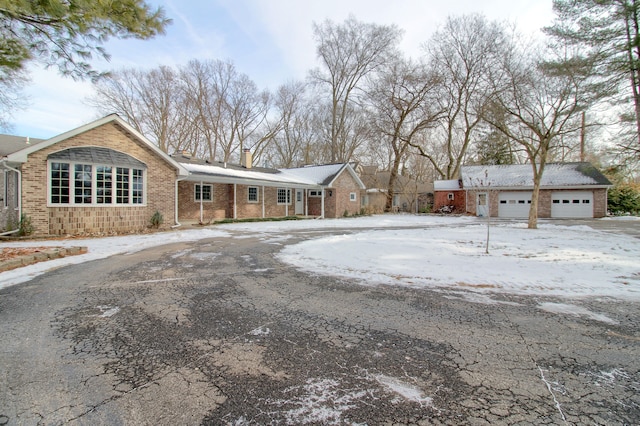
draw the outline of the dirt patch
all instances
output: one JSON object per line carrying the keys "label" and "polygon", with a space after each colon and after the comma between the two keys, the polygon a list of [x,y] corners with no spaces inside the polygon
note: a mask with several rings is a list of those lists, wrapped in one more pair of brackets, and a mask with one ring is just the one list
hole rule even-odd
{"label": "dirt patch", "polygon": [[12,247],[0,249],[0,272],[3,272],[36,263],[73,255],[77,255],[87,253],[87,247]]}

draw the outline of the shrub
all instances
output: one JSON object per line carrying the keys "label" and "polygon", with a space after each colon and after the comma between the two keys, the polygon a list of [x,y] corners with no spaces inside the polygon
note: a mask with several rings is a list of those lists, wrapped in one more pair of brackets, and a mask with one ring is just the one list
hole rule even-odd
{"label": "shrub", "polygon": [[608,191],[608,209],[610,213],[615,215],[630,214],[636,215],[640,213],[640,186],[632,184],[622,183],[616,185]]}
{"label": "shrub", "polygon": [[31,221],[30,217],[23,213],[20,218],[19,227],[18,225],[19,230],[18,234],[21,236],[26,236],[30,235],[34,232],[34,228],[31,222]]}
{"label": "shrub", "polygon": [[161,226],[163,222],[163,216],[160,211],[156,210],[154,214],[152,216],[150,220],[151,227],[158,229]]}

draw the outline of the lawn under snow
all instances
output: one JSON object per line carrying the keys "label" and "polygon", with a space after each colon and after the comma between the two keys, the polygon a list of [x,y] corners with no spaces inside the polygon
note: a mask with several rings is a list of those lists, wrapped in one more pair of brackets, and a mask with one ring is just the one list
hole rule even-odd
{"label": "lawn under snow", "polygon": [[[2,243],[0,247],[33,245],[88,246],[88,254],[41,263],[0,274],[0,288],[26,281],[51,268],[135,251],[157,245],[217,237],[243,238],[257,235],[277,245],[291,237],[287,231],[308,231],[308,239],[300,243],[285,246],[278,256],[283,261],[309,272],[353,278],[365,284],[383,284],[468,290],[478,293],[493,292],[559,296],[572,298],[587,296],[609,297],[636,301],[640,300],[640,240],[632,237],[602,232],[586,226],[562,226],[550,221],[542,221],[537,230],[529,230],[523,222],[498,222],[491,225],[489,254],[484,253],[487,229],[483,220],[470,217],[451,217],[408,215],[385,215],[369,217],[325,220],[311,220],[220,225],[202,229],[178,230],[150,235],[12,243]],[[319,231],[330,229],[349,229],[340,235],[324,236]]]}

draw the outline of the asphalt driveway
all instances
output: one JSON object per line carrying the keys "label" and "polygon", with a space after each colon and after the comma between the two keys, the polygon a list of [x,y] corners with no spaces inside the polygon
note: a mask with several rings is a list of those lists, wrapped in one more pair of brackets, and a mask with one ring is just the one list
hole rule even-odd
{"label": "asphalt driveway", "polygon": [[[274,256],[285,244],[292,244],[309,237],[301,231],[281,243],[254,237],[212,239],[163,247],[59,269],[0,292],[0,425],[43,424],[437,424],[640,424],[640,328],[637,304],[606,299],[580,300],[583,306],[617,319],[617,324],[539,310],[539,303],[558,299],[494,295],[492,304],[474,303],[454,292],[381,286],[304,273],[279,262]],[[350,232],[346,230],[324,230],[325,234]]]}

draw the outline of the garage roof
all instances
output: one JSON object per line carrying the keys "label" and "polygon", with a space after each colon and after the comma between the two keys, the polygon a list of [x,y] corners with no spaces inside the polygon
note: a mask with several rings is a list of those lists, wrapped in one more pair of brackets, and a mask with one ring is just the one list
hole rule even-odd
{"label": "garage roof", "polygon": [[[467,189],[480,188],[486,188],[502,189],[507,188],[514,189],[533,188],[533,171],[530,163],[520,165],[462,166],[461,172],[463,187]],[[541,187],[563,188],[568,187],[607,187],[612,186],[611,182],[596,168],[588,162],[575,162],[571,163],[550,163],[546,165],[543,174]]]}

